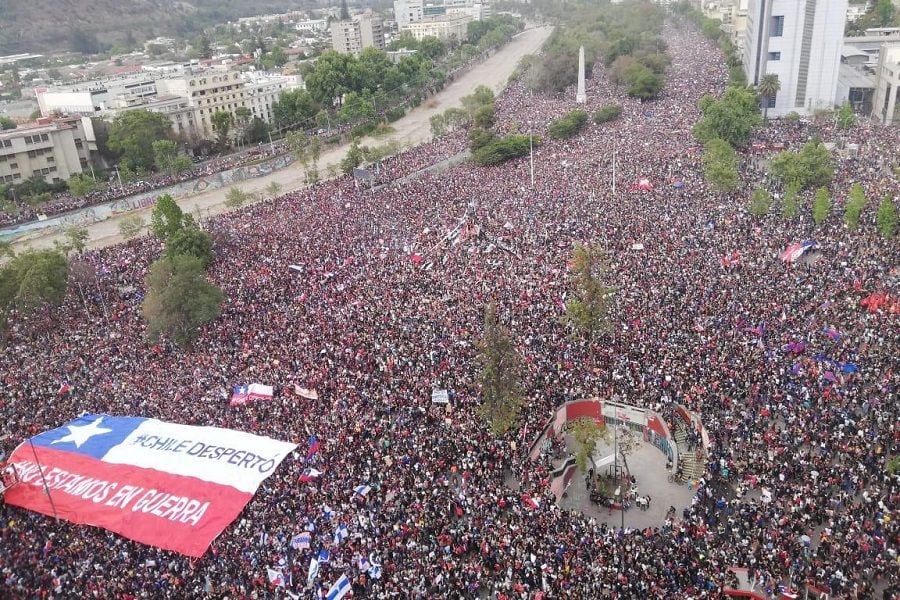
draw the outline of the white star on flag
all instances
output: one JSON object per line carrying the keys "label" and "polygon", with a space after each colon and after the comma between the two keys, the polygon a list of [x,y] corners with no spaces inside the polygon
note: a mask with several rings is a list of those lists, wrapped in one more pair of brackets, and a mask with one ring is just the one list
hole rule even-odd
{"label": "white star on flag", "polygon": [[89,425],[78,426],[72,425],[65,427],[69,430],[69,434],[64,437],[53,441],[52,444],[64,442],[73,442],[78,448],[89,439],[94,436],[111,432],[113,429],[98,427],[104,418],[99,417]]}

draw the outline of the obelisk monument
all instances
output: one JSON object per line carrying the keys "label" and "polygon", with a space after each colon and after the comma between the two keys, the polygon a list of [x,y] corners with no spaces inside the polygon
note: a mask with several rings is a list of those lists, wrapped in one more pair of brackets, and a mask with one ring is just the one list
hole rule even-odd
{"label": "obelisk monument", "polygon": [[585,78],[585,57],[584,48],[582,45],[579,50],[578,81],[576,97],[576,104],[582,104],[586,103]]}

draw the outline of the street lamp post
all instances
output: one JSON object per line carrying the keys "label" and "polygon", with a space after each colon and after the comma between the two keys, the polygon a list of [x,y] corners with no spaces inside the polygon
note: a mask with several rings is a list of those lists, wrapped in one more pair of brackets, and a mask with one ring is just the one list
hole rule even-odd
{"label": "street lamp post", "polygon": [[530,154],[530,181],[532,190],[534,190],[534,169],[533,146],[533,127],[531,122],[529,120],[529,132]]}

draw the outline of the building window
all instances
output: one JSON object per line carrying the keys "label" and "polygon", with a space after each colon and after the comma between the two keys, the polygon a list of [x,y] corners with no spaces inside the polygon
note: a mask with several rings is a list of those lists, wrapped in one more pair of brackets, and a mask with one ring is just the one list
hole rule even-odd
{"label": "building window", "polygon": [[769,108],[775,108],[776,104],[776,102],[777,94],[776,94],[766,98],[766,106]]}
{"label": "building window", "polygon": [[769,52],[768,55],[768,60],[771,61],[780,61],[781,56],[781,52]]}
{"label": "building window", "polygon": [[784,16],[779,15],[779,16],[771,16],[770,37],[779,37],[783,36],[784,20]]}

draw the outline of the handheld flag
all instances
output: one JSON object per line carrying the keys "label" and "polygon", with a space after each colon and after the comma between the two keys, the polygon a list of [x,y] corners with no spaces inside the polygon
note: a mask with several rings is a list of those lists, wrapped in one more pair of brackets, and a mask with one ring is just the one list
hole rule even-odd
{"label": "handheld flag", "polygon": [[324,563],[330,561],[330,552],[326,549],[321,549],[318,554],[317,557],[319,563]]}
{"label": "handheld flag", "polygon": [[362,485],[354,487],[354,492],[360,495],[365,497],[372,489],[370,485]]}
{"label": "handheld flag", "polygon": [[306,468],[303,472],[299,478],[301,482],[308,482],[312,480],[317,479],[321,474],[321,472],[313,468]]}
{"label": "handheld flag", "polygon": [[277,587],[285,587],[285,582],[283,574],[279,571],[275,570],[271,568],[267,568],[267,572],[268,578],[269,583]]}
{"label": "handheld flag", "polygon": [[339,545],[349,534],[349,530],[347,526],[341,523],[335,531],[333,542],[335,546]]}
{"label": "handheld flag", "polygon": [[351,591],[351,585],[349,580],[343,573],[340,578],[331,586],[326,596],[326,600],[339,600]]}
{"label": "handheld flag", "polygon": [[320,447],[320,445],[315,435],[310,436],[308,441],[309,445],[309,449],[308,451],[306,460],[308,461],[311,457],[317,453]]}

